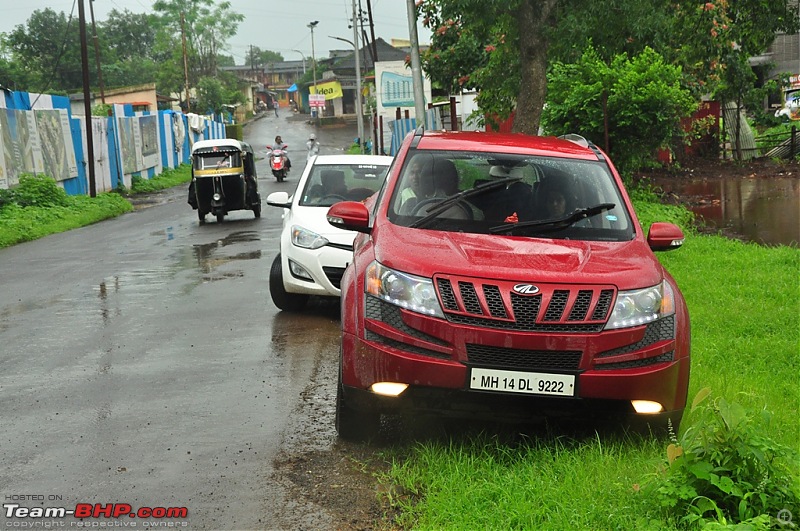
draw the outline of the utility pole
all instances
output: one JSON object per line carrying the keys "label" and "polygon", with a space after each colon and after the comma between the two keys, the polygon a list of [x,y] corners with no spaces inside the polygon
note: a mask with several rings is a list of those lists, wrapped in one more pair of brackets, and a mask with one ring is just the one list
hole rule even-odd
{"label": "utility pole", "polygon": [[86,24],[85,17],[84,0],[79,0],[78,4],[79,8],[79,15],[81,55],[83,84],[83,88],[84,108],[86,123],[87,156],[88,160],[87,167],[89,175],[89,185],[90,197],[96,197],[96,190],[93,141],[90,86],[89,81],[89,65],[86,34]]}
{"label": "utility pole", "polygon": [[356,18],[356,0],[352,0],[354,41],[353,39],[354,49],[355,68],[356,78],[356,111],[359,140],[359,153],[363,154],[364,138],[364,129],[363,118],[361,84],[361,79],[360,56],[358,46],[358,21]]}
{"label": "utility pole", "polygon": [[185,20],[185,16],[184,12],[181,12],[181,30],[182,36],[183,58],[184,65],[185,87],[186,109],[186,113],[190,113],[190,91],[189,86],[188,65],[188,61],[186,47]]}
{"label": "utility pole", "polygon": [[89,7],[90,5],[90,14],[93,31],[93,37],[95,53],[97,73],[98,77],[100,95],[102,104],[105,104],[104,87],[101,68],[100,53],[99,54],[98,38],[93,10],[93,4],[94,0],[90,0]]}
{"label": "utility pole", "polygon": [[406,0],[407,4],[407,16],[408,20],[411,52],[412,77],[415,105],[415,111],[417,127],[422,125],[427,127],[426,120],[424,94],[424,89],[422,80],[421,67],[416,19],[416,13],[414,0]]}
{"label": "utility pole", "polygon": [[[315,59],[314,36],[314,29],[320,21],[313,21],[306,26],[309,27],[311,31],[312,55],[313,81],[314,90],[314,94],[318,93],[317,92],[316,61]],[[320,115],[319,107],[316,108],[317,126],[321,125],[320,124]]]}
{"label": "utility pole", "polygon": [[374,27],[374,22],[372,13],[371,0],[367,0],[367,6],[368,14],[371,36],[371,40],[373,64],[378,61],[377,48]]}

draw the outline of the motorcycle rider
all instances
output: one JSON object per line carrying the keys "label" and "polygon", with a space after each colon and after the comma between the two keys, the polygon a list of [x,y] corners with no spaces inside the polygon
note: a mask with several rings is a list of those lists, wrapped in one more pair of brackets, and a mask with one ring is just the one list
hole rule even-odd
{"label": "motorcycle rider", "polygon": [[308,140],[306,144],[308,152],[307,153],[307,160],[319,153],[320,143],[316,139],[316,135],[313,133],[311,133]]}
{"label": "motorcycle rider", "polygon": [[272,151],[279,150],[283,151],[283,159],[284,157],[287,172],[291,170],[291,162],[289,158],[286,150],[287,146],[282,140],[281,136],[278,135],[275,137],[275,141],[271,148]]}

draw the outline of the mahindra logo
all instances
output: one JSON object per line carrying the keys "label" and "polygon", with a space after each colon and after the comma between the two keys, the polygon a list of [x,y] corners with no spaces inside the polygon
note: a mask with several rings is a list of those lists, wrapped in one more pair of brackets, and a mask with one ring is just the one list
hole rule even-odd
{"label": "mahindra logo", "polygon": [[534,295],[540,291],[538,287],[534,285],[530,284],[518,284],[512,287],[514,292],[523,295]]}

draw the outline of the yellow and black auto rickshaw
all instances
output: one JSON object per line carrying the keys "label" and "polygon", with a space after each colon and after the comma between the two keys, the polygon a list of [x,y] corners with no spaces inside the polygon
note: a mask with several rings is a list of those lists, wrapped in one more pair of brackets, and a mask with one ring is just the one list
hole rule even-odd
{"label": "yellow and black auto rickshaw", "polygon": [[192,148],[192,178],[189,190],[188,202],[198,213],[199,222],[203,223],[208,212],[214,215],[218,222],[222,222],[225,215],[234,210],[252,210],[257,219],[261,214],[261,200],[258,192],[254,153],[250,145],[234,138],[196,141]]}

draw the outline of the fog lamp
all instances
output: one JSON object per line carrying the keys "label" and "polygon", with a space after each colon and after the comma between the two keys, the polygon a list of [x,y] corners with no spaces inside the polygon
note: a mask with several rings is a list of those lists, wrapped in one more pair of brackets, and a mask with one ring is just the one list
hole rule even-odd
{"label": "fog lamp", "polygon": [[377,382],[372,385],[371,389],[374,393],[386,396],[391,396],[396,397],[406,390],[409,384],[393,382]]}
{"label": "fog lamp", "polygon": [[313,278],[309,272],[302,266],[290,259],[288,262],[290,270],[293,276],[301,279],[313,281]]}
{"label": "fog lamp", "polygon": [[642,400],[631,400],[631,403],[636,413],[643,414],[654,414],[662,412],[664,409],[660,403],[652,401]]}

